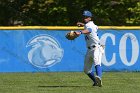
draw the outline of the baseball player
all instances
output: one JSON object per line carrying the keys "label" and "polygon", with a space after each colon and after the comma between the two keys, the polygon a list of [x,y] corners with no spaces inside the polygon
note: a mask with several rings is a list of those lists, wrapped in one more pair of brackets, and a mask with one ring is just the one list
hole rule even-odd
{"label": "baseball player", "polygon": [[[101,64],[102,54],[103,54],[101,50],[102,49],[104,48],[101,48],[100,42],[97,32],[98,28],[97,25],[94,24],[92,20],[92,13],[89,11],[84,11],[83,14],[84,23],[78,22],[77,25],[80,26],[84,26],[84,30],[76,31],[76,34],[79,35],[83,34],[85,35],[85,39],[87,48],[87,52],[85,58],[84,67],[84,71],[89,77],[93,82],[93,86],[97,86],[101,87],[102,85],[102,71]],[[96,71],[96,75],[95,77],[93,70],[92,72],[92,67],[94,63],[95,71]]]}

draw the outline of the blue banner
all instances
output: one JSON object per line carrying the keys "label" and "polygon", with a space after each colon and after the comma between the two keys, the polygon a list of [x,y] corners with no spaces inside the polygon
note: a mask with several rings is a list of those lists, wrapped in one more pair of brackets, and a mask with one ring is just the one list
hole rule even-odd
{"label": "blue banner", "polygon": [[[68,30],[0,30],[0,72],[42,72],[67,71],[83,71],[84,59],[86,51],[86,43],[85,45],[84,35],[79,36],[76,40],[72,41],[67,40],[65,37],[66,33],[70,31]],[[139,54],[140,50],[139,51],[140,39],[140,30],[99,30],[99,36],[101,40],[101,44],[105,45],[105,53],[104,53],[102,61],[103,71],[140,71],[140,58]]]}

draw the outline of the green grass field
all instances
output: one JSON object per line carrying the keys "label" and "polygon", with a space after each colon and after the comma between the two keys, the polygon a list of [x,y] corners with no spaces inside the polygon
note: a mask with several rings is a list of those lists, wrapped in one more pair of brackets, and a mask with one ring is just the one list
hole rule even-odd
{"label": "green grass field", "polygon": [[104,72],[103,75],[103,87],[93,87],[92,84],[91,80],[82,72],[56,72],[52,73],[0,73],[0,93],[139,93],[140,91],[140,73],[138,72]]}

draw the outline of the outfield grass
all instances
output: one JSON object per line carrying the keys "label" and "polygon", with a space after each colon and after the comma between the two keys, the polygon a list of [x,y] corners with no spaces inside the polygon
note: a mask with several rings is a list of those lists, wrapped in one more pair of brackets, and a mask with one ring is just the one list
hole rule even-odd
{"label": "outfield grass", "polygon": [[81,72],[58,72],[60,73],[54,72],[56,73],[0,73],[0,93],[140,93],[140,73],[138,72],[104,72],[103,75],[103,87],[93,87],[92,84],[91,80],[83,73]]}

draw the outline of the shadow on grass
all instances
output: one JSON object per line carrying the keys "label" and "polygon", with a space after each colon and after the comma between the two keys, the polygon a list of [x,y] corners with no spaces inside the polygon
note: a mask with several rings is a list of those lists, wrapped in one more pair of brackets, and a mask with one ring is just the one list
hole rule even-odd
{"label": "shadow on grass", "polygon": [[39,86],[37,87],[44,88],[51,88],[64,87],[90,87],[88,86],[70,86],[72,85],[67,86],[63,85],[53,86],[49,86],[45,85],[47,86]]}

